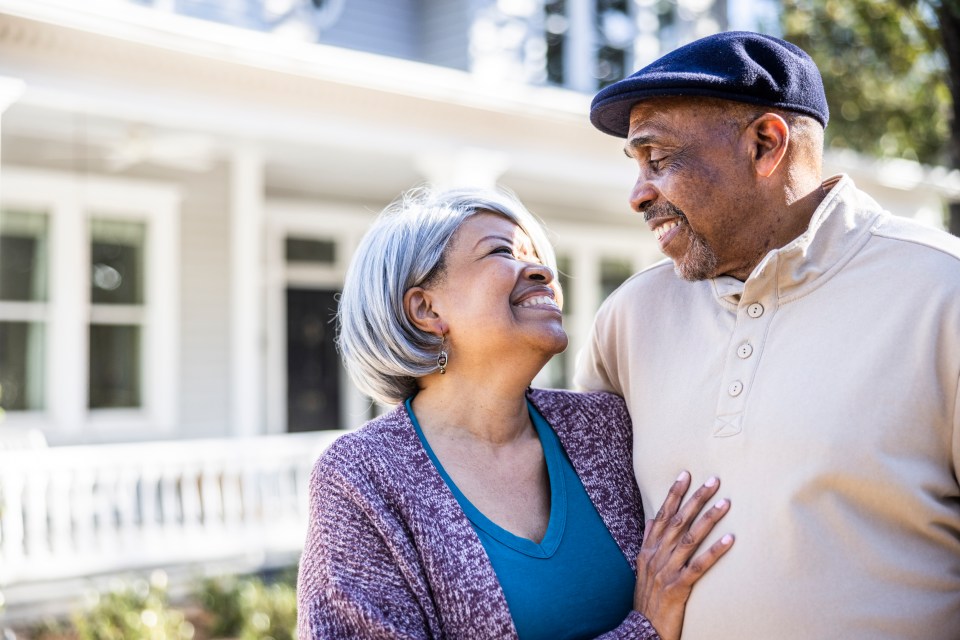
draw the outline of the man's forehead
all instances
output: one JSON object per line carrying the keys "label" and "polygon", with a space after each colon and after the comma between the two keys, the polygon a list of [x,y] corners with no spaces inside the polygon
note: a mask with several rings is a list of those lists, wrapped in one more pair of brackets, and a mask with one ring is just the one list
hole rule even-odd
{"label": "man's forehead", "polygon": [[669,103],[659,100],[651,100],[638,103],[631,108],[628,140],[642,133],[645,137],[654,136],[674,135],[678,133],[677,120],[680,115],[679,105],[675,103]]}

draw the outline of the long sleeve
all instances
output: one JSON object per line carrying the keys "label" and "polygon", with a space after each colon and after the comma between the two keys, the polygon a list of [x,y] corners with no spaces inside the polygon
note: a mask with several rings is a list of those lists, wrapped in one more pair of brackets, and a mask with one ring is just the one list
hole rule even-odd
{"label": "long sleeve", "polygon": [[621,625],[597,638],[596,640],[660,640],[660,637],[650,622],[640,612],[632,611]]}
{"label": "long sleeve", "polygon": [[301,562],[298,589],[299,613],[298,628],[300,640],[352,638],[424,639],[437,636],[417,601],[389,544],[364,511],[359,493],[338,474],[317,464],[311,484],[311,515],[307,539]]}

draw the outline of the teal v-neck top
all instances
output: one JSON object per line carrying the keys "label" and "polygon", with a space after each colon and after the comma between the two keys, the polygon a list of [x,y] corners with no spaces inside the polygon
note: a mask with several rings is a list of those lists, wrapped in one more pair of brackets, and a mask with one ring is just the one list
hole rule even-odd
{"label": "teal v-neck top", "polygon": [[544,538],[540,543],[513,534],[488,519],[464,496],[446,472],[424,436],[408,398],[405,405],[422,445],[469,520],[489,558],[503,591],[520,640],[546,640],[594,638],[617,627],[631,611],[635,578],[630,565],[599,516],[552,428],[532,404],[528,403],[529,412],[543,449],[549,477],[551,504],[549,521]]}

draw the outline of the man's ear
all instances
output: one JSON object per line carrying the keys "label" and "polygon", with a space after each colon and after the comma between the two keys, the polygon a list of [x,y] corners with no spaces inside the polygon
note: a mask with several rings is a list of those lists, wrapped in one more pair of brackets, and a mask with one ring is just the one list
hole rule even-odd
{"label": "man's ear", "polygon": [[405,292],[403,299],[404,309],[410,321],[420,329],[426,332],[442,336],[444,332],[443,322],[433,308],[430,292],[422,287],[413,287]]}
{"label": "man's ear", "polygon": [[755,168],[758,174],[763,177],[769,177],[774,173],[785,156],[790,140],[789,126],[781,116],[773,113],[765,113],[754,120],[750,125],[747,131],[752,137],[750,141],[753,147]]}

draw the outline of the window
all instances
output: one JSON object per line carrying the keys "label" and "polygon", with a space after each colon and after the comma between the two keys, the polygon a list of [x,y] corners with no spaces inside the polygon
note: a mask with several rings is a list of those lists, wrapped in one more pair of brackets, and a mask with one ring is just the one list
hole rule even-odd
{"label": "window", "polygon": [[142,406],[142,328],[145,316],[145,266],[144,255],[146,228],[145,223],[94,218],[90,221],[91,297],[90,301],[88,406],[92,409],[109,408],[138,408]]}
{"label": "window", "polygon": [[633,274],[634,270],[631,260],[624,258],[605,258],[601,260],[600,269],[600,297],[601,301],[605,300],[610,295]]}
{"label": "window", "polygon": [[546,78],[548,83],[586,91],[593,91],[623,78],[631,71],[633,43],[638,33],[628,0],[545,0],[544,5],[544,36],[546,47]]}
{"label": "window", "polygon": [[169,432],[175,427],[179,312],[177,303],[179,195],[173,185],[32,170],[5,167],[3,200],[0,216],[0,402],[6,425],[40,428],[53,445],[89,441],[151,439]]}
{"label": "window", "polygon": [[311,263],[319,265],[336,265],[336,242],[332,240],[322,240],[287,237],[285,241],[285,258],[288,263]]}
{"label": "window", "polygon": [[48,217],[44,212],[4,210],[0,212],[0,408],[6,411],[36,411],[44,409],[44,386],[48,284]]}

